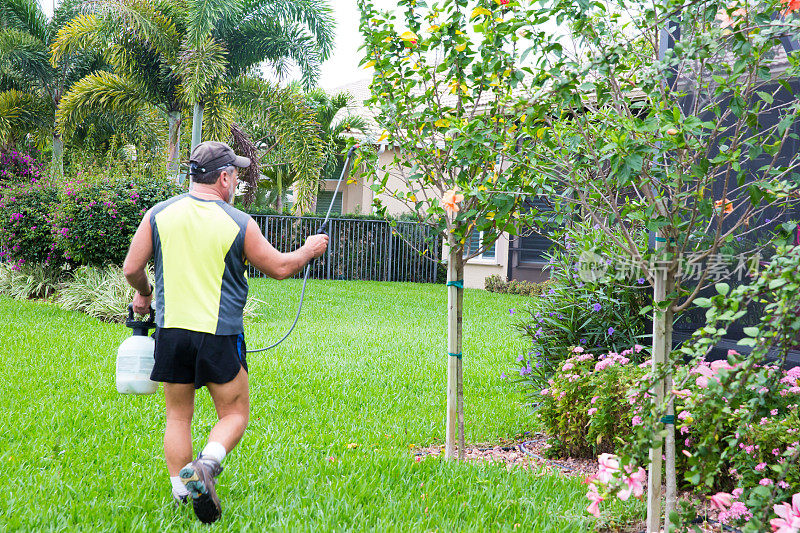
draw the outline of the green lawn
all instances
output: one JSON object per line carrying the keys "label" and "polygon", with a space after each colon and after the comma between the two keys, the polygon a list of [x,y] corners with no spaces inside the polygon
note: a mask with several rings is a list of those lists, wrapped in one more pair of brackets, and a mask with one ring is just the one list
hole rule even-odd
{"label": "green lawn", "polygon": [[[586,514],[585,487],[577,481],[489,464],[459,465],[432,458],[416,464],[409,446],[443,442],[444,431],[446,355],[445,331],[446,295],[443,286],[362,282],[310,282],[302,318],[291,338],[275,350],[250,356],[252,422],[240,446],[228,457],[219,487],[224,517],[214,528],[225,531],[347,531],[512,531],[576,531],[591,530],[593,523]],[[41,303],[22,303],[0,297],[0,406],[0,488],[0,531],[163,531],[204,530],[189,509],[173,509],[161,446],[164,419],[162,394],[139,397],[118,395],[114,387],[115,351],[129,330]],[[466,433],[469,442],[490,442],[531,428],[524,397],[499,376],[524,346],[511,328],[510,308],[524,305],[524,298],[466,290],[464,344]],[[251,294],[264,301],[265,317],[246,326],[248,348],[261,347],[278,339],[291,322],[299,296],[300,281],[251,281]],[[201,446],[216,417],[205,389],[200,393],[195,422],[195,447]]]}

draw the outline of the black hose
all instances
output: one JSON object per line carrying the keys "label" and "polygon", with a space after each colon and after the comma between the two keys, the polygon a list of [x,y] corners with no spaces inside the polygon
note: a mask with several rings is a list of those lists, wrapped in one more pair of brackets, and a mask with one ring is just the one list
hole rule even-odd
{"label": "black hose", "polygon": [[[297,313],[291,326],[281,339],[269,346],[265,348],[246,350],[247,354],[266,351],[276,347],[284,341],[293,331],[299,319],[301,312],[309,274],[311,267],[311,261],[306,266],[303,278],[303,283]],[[342,171],[325,217],[324,221],[318,229],[316,234],[322,234],[326,233],[333,205],[341,184],[348,172],[350,161],[355,149],[359,145],[355,145],[350,148],[347,154]]]}

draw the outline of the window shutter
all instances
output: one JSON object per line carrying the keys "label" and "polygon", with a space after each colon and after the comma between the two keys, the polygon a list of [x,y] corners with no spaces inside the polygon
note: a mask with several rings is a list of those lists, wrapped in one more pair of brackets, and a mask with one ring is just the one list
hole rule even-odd
{"label": "window shutter", "polygon": [[[317,194],[316,214],[324,216],[327,212],[328,208],[330,207],[334,192],[332,191],[322,191]],[[337,195],[331,212],[333,214],[341,214],[342,210],[342,194],[341,190]]]}

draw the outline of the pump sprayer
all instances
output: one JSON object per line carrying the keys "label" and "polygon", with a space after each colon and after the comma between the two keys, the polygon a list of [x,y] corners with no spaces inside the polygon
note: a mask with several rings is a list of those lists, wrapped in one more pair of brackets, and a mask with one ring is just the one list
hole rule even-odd
{"label": "pump sprayer", "polygon": [[133,330],[132,336],[128,338],[119,346],[116,361],[116,388],[119,393],[134,394],[154,394],[158,387],[158,383],[150,380],[150,375],[154,365],[154,354],[155,342],[153,338],[149,336],[149,331],[156,327],[154,310],[151,306],[148,319],[144,321],[134,321],[133,306],[128,305],[128,316],[125,325]]}

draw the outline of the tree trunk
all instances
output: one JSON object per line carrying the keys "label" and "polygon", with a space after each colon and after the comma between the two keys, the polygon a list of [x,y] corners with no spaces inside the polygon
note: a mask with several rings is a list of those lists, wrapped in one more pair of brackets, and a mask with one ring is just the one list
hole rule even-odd
{"label": "tree trunk", "polygon": [[[665,456],[666,462],[665,469],[666,477],[665,512],[665,524],[664,531],[669,532],[671,525],[670,514],[677,510],[677,485],[676,472],[674,410],[673,379],[671,373],[665,377],[664,388],[664,394],[668,401],[665,446]],[[664,314],[664,332],[665,354],[669,355],[672,348],[672,337],[673,313],[670,307]],[[665,292],[669,295],[674,289],[674,276],[671,272],[667,274]]]}
{"label": "tree trunk", "polygon": [[183,178],[180,174],[180,137],[181,115],[180,111],[172,111],[168,113],[168,143],[167,166],[167,177],[175,181],[179,184],[183,182]]}
{"label": "tree trunk", "polygon": [[51,172],[52,176],[58,178],[63,177],[63,153],[64,143],[61,135],[55,132],[52,137],[52,149]]}
{"label": "tree trunk", "polygon": [[191,142],[191,151],[193,152],[196,146],[202,142],[202,136],[203,118],[204,106],[201,102],[194,103],[193,112],[192,139]]}
{"label": "tree trunk", "polygon": [[[656,303],[665,301],[668,295],[672,290],[672,275],[667,272],[665,262],[660,262],[655,270],[652,367],[653,375],[658,367],[664,364],[671,349],[672,327],[672,310],[658,311]],[[661,529],[662,466],[662,453],[663,445],[660,443],[650,449],[650,463],[648,477],[647,512],[647,533],[658,533]],[[668,385],[669,378],[665,378],[654,384],[651,392],[653,396],[652,400],[657,407],[662,405],[666,394],[671,394],[671,389]],[[671,467],[672,481],[672,490],[675,482],[674,473],[675,464],[674,459],[674,423],[666,427],[672,431],[671,453],[672,457],[667,456],[668,474]],[[666,441],[668,452],[670,445],[669,436]],[[657,249],[664,248],[659,243],[657,239]],[[670,484],[668,475],[668,495],[669,495]],[[670,510],[667,508],[667,521]]]}
{"label": "tree trunk", "polygon": [[[463,268],[462,248],[458,246],[453,236],[448,235],[449,257],[447,273],[448,309],[448,337],[447,408],[445,450],[445,459],[457,458],[463,461],[464,455],[463,383],[462,350],[462,324],[463,288],[453,284],[460,281],[463,286]],[[458,434],[458,453],[456,456],[456,434]]]}

